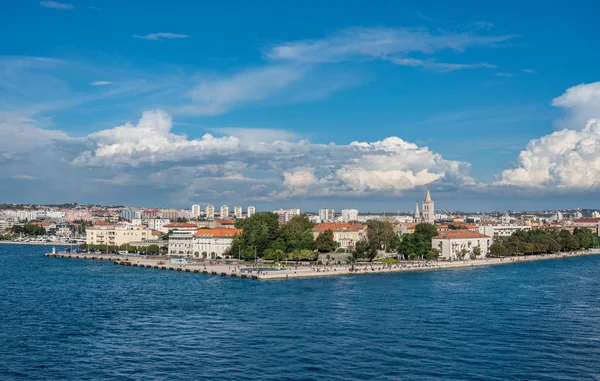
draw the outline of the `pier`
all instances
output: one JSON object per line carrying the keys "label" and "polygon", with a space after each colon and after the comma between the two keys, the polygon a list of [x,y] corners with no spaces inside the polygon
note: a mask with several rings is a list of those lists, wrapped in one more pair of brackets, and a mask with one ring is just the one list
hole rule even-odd
{"label": "pier", "polygon": [[445,270],[520,263],[568,258],[580,256],[600,254],[600,249],[563,253],[540,255],[518,256],[446,262],[447,261],[434,261],[428,262],[416,261],[394,264],[372,263],[361,263],[353,265],[332,265],[328,266],[306,265],[282,267],[252,266],[245,264],[212,264],[195,260],[185,263],[171,263],[169,257],[159,256],[135,256],[120,254],[107,254],[66,252],[46,253],[45,257],[110,261],[117,265],[183,272],[216,276],[260,280],[268,280],[333,276],[384,273]]}

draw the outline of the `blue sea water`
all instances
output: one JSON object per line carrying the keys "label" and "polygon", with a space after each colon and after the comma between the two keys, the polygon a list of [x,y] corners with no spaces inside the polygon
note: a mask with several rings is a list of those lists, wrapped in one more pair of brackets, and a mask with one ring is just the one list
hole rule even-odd
{"label": "blue sea water", "polygon": [[400,379],[491,380],[567,380],[600,379],[600,256],[481,268],[417,273],[363,275],[277,281],[258,281],[120,266],[105,262],[43,257],[49,247],[0,245],[0,380],[220,380],[243,379],[280,380],[396,380]]}

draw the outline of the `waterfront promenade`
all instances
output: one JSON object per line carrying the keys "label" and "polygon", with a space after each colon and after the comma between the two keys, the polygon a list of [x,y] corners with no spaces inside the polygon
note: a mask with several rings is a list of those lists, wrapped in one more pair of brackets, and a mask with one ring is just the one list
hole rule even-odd
{"label": "waterfront promenade", "polygon": [[77,253],[63,252],[46,254],[47,257],[68,258],[111,261],[118,265],[185,272],[263,280],[269,280],[365,274],[422,271],[445,270],[496,265],[504,265],[527,262],[568,258],[577,256],[594,255],[600,254],[600,248],[584,251],[539,255],[517,256],[501,258],[490,258],[474,260],[454,261],[439,261],[435,262],[413,261],[394,264],[372,263],[360,263],[354,266],[348,265],[315,266],[306,265],[282,267],[281,268],[261,266],[260,262],[257,266],[242,264],[212,264],[208,262],[194,261],[184,264],[171,263],[169,258],[160,256],[131,256],[114,254]]}

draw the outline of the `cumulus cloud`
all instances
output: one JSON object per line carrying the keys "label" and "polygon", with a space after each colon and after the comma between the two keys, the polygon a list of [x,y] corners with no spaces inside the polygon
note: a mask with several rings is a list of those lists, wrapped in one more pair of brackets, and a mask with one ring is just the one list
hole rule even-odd
{"label": "cumulus cloud", "polygon": [[186,39],[192,37],[190,36],[185,34],[181,34],[165,32],[162,32],[158,33],[154,33],[143,35],[133,35],[132,37],[137,39],[152,40],[175,39]]}
{"label": "cumulus cloud", "polygon": [[44,1],[40,2],[41,7],[56,9],[67,10],[74,9],[74,6],[70,4],[66,3],[61,3],[53,1]]}
{"label": "cumulus cloud", "polygon": [[557,122],[557,128],[570,128],[579,129],[583,127],[589,119],[600,117],[600,82],[595,82],[591,83],[578,85],[570,88],[563,94],[552,101],[552,106],[561,107],[566,113],[565,117]]}
{"label": "cumulus cloud", "polygon": [[520,153],[518,160],[519,164],[516,168],[507,170],[502,173],[502,178],[497,184],[502,185],[514,185],[522,187],[581,189],[597,188],[600,184],[600,124],[598,120],[590,120],[585,127],[580,131],[565,129],[529,142],[526,149]]}
{"label": "cumulus cloud", "polygon": [[551,190],[552,189],[598,189],[600,185],[600,141],[600,121],[595,117],[600,117],[600,82],[575,86],[568,89],[564,94],[554,99],[552,105],[566,109],[566,117],[559,121],[558,125],[569,127],[530,141],[525,150],[520,152],[517,165],[512,169],[505,170],[496,184]]}
{"label": "cumulus cloud", "polygon": [[367,195],[376,192],[384,194],[399,194],[403,191],[433,183],[472,184],[474,180],[468,175],[469,164],[444,159],[440,154],[432,152],[427,148],[393,137],[375,142],[354,142],[346,145],[328,144],[317,144],[306,141],[240,139],[235,129],[229,131],[232,135],[217,137],[207,134],[198,139],[190,139],[172,132],[172,121],[170,115],[160,110],[146,111],[136,126],[130,123],[110,129],[93,133],[84,139],[88,149],[77,156],[72,162],[76,167],[137,168],[142,171],[148,168],[193,168],[191,178],[179,180],[183,183],[191,181],[196,175],[204,179],[217,177],[242,183],[254,182],[268,184],[268,189],[263,189],[262,197],[281,197],[329,195]]}

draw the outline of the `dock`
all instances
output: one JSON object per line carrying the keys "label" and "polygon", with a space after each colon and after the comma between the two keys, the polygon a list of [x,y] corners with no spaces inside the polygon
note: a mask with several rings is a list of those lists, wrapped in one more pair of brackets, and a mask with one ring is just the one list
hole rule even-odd
{"label": "dock", "polygon": [[248,265],[228,264],[213,264],[193,259],[187,263],[171,263],[169,258],[162,256],[135,256],[120,254],[109,254],[66,252],[46,253],[45,257],[110,261],[117,265],[162,270],[226,277],[259,280],[266,280],[321,277],[349,275],[444,270],[522,263],[546,260],[551,260],[600,254],[600,248],[584,251],[540,255],[516,256],[501,258],[491,258],[448,262],[444,261],[428,262],[416,261],[394,264],[370,263],[361,263],[354,266],[348,265],[334,265],[328,266],[304,265],[276,268],[258,264],[256,268]]}

